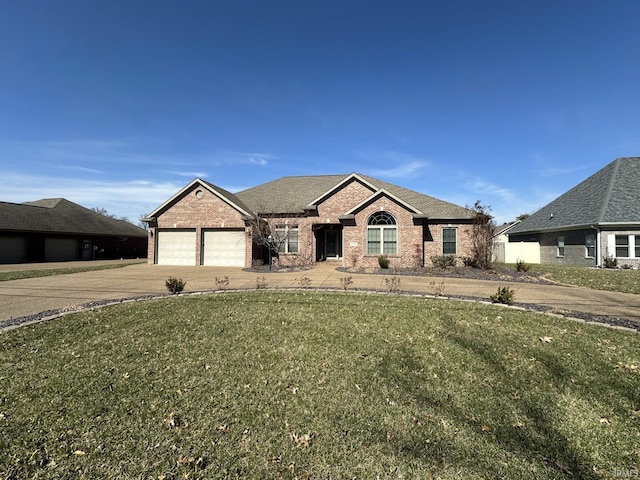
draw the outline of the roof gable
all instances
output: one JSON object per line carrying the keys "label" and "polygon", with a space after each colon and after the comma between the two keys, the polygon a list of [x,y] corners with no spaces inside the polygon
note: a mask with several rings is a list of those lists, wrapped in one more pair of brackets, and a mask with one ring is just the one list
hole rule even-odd
{"label": "roof gable", "polygon": [[383,189],[382,189],[375,192],[369,197],[348,211],[347,210],[346,215],[352,215],[356,213],[369,204],[382,197],[386,197],[398,204],[402,206],[415,215],[422,215],[422,212],[396,196]]}
{"label": "roof gable", "polygon": [[378,189],[370,183],[365,180],[356,173],[352,173],[343,179],[331,188],[325,192],[317,198],[308,203],[308,207],[315,207],[320,203],[334,194],[346,185],[352,181],[356,181],[372,191],[373,193]]}
{"label": "roof gable", "polygon": [[225,190],[199,178],[196,178],[174,195],[168,200],[148,214],[145,221],[153,219],[169,208],[178,200],[198,185],[206,189],[226,203],[244,215],[249,216],[253,216],[250,209],[235,195]]}
{"label": "roof gable", "polygon": [[534,213],[512,229],[509,233],[513,234],[568,229],[592,226],[601,226],[609,224],[640,224],[640,158],[636,157],[618,158],[609,164]]}

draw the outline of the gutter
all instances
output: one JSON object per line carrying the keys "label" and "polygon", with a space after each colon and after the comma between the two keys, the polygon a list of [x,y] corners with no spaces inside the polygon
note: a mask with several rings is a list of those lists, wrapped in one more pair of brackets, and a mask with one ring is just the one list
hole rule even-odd
{"label": "gutter", "polygon": [[596,244],[595,248],[596,262],[596,267],[600,268],[602,265],[602,256],[600,251],[601,247],[601,229],[593,225],[590,227],[596,231]]}

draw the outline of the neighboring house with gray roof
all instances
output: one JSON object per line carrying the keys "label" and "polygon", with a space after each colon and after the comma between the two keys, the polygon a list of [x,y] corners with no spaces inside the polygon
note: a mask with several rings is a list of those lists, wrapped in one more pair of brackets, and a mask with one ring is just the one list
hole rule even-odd
{"label": "neighboring house with gray roof", "polygon": [[150,263],[173,265],[211,265],[248,267],[268,260],[268,249],[261,247],[254,225],[264,225],[273,239],[279,239],[277,256],[281,265],[299,265],[328,260],[339,260],[343,266],[368,268],[377,267],[379,254],[387,254],[392,268],[416,268],[430,263],[432,256],[447,254],[470,257],[470,239],[474,213],[470,210],[402,187],[360,174],[353,173],[344,175],[300,176],[285,177],[233,194],[199,178],[195,179],[148,215]]}
{"label": "neighboring house with gray roof", "polygon": [[556,264],[568,264],[590,266],[601,266],[604,257],[615,257],[619,265],[640,266],[640,157],[627,157],[617,159],[524,220],[509,231],[509,242],[540,242],[541,263]]}
{"label": "neighboring house with gray roof", "polygon": [[147,258],[147,232],[129,222],[108,217],[62,198],[55,198],[23,203],[0,202],[0,263],[17,263],[103,259],[128,258]]}

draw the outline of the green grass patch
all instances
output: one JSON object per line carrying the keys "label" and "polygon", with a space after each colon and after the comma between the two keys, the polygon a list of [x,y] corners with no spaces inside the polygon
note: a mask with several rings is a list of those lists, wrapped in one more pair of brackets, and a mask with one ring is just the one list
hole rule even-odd
{"label": "green grass patch", "polygon": [[[65,268],[40,269],[28,270],[19,270],[7,272],[0,272],[0,282],[6,281],[42,277],[60,275],[70,274],[93,271],[122,268],[136,263],[123,263],[121,264],[104,264],[81,267]],[[146,263],[142,261],[139,263]]]}
{"label": "green grass patch", "polygon": [[488,305],[401,296],[299,292],[246,292],[177,297],[112,306],[0,334],[0,476],[3,480],[27,478],[333,478],[403,478],[479,479],[608,478],[637,468],[640,455],[640,343],[634,334]]}
{"label": "green grass patch", "polygon": [[532,266],[532,270],[548,274],[548,278],[552,280],[560,283],[601,290],[612,291],[627,293],[640,294],[640,270],[624,269],[600,269],[575,266],[547,265],[540,265],[536,264]]}

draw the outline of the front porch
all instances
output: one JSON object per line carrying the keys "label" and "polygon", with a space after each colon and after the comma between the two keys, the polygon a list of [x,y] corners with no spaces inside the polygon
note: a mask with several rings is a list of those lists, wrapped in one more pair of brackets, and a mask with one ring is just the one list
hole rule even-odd
{"label": "front porch", "polygon": [[315,254],[315,262],[334,261],[340,261],[343,256],[343,228],[341,224],[314,224],[313,227],[316,249]]}

